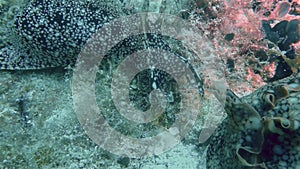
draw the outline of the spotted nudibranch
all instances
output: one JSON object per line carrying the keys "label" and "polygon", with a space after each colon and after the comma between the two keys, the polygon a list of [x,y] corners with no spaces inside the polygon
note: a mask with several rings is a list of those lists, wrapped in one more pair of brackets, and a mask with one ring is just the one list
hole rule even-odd
{"label": "spotted nudibranch", "polygon": [[122,15],[123,13],[118,4],[117,1],[109,0],[81,0],[77,1],[67,0],[30,0],[28,4],[17,15],[13,25],[10,31],[8,31],[9,37],[9,45],[0,48],[0,70],[4,69],[12,70],[19,69],[23,70],[32,69],[40,69],[44,68],[74,65],[76,61],[76,57],[87,40],[99,29],[112,20]]}
{"label": "spotted nudibranch", "polygon": [[212,138],[207,151],[207,168],[210,169],[234,169],[262,168],[281,169],[285,168],[300,169],[300,75],[297,74],[292,76],[266,85],[253,92],[252,94],[240,98],[235,95],[232,91],[228,89],[226,98],[225,109],[227,117],[216,130]]}

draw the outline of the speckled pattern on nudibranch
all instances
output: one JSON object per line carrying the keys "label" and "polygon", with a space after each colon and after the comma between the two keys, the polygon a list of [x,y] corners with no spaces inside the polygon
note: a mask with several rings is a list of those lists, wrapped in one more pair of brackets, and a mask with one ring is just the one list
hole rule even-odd
{"label": "speckled pattern on nudibranch", "polygon": [[[34,69],[40,69],[52,67],[65,67],[72,66],[76,63],[77,56],[85,43],[95,32],[106,24],[115,19],[129,14],[133,14],[137,12],[163,12],[173,14],[180,13],[182,8],[191,7],[192,3],[187,0],[183,0],[180,4],[176,1],[159,1],[155,2],[130,0],[129,1],[117,0],[25,0],[22,5],[17,6],[16,14],[12,14],[11,19],[9,23],[10,27],[4,30],[0,29],[0,35],[4,36],[0,40],[0,70],[14,70],[19,69],[23,70]],[[0,25],[7,25],[0,21]]]}
{"label": "speckled pattern on nudibranch", "polygon": [[122,10],[117,1],[109,0],[79,0],[75,1],[69,0],[32,0],[17,16],[12,30],[13,34],[9,39],[10,45],[0,48],[0,69],[33,69],[62,66],[63,67],[74,64],[76,60],[76,56],[80,51],[82,47],[90,36],[105,24],[123,14]]}
{"label": "speckled pattern on nudibranch", "polygon": [[243,169],[254,168],[283,169],[300,169],[300,75],[297,74],[292,76],[269,84],[260,88],[251,94],[243,97],[239,98],[232,92],[228,88],[226,100],[225,109],[228,116],[217,129],[212,138],[207,153],[207,169]]}

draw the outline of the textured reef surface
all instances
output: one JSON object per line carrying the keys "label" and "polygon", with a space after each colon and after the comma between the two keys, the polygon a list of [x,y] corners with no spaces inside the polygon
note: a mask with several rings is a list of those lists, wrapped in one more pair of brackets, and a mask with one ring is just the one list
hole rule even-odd
{"label": "textured reef surface", "polygon": [[[183,169],[205,168],[204,146],[197,147],[199,133],[204,127],[204,121],[214,117],[212,108],[217,102],[205,103],[194,130],[174,149],[161,155],[146,159],[131,159],[127,157],[118,157],[102,149],[86,136],[77,120],[72,107],[71,72],[55,68],[75,65],[76,56],[90,36],[97,30],[114,19],[123,16],[140,12],[162,12],[176,15],[185,19],[189,18],[190,3],[202,6],[214,22],[218,20],[215,11],[225,9],[217,5],[209,11],[209,1],[193,0],[158,0],[154,1],[144,0],[0,0],[0,59],[0,133],[0,168],[118,168],[168,168]],[[278,63],[274,79],[268,79],[270,83],[260,88],[251,94],[240,98],[231,91],[227,90],[225,109],[228,116],[217,129],[210,141],[207,153],[207,168],[211,169],[266,168],[291,168],[300,169],[300,74],[279,80],[296,72],[300,64],[300,57],[296,57],[296,51],[290,46],[299,41],[299,20],[284,20],[271,27],[274,22],[264,21],[262,26],[266,34],[266,39],[270,40],[279,50],[267,55],[265,51],[256,52],[258,60],[265,61],[263,54],[271,61]],[[131,37],[120,42],[115,47],[104,59],[99,69],[104,73],[97,76],[96,81],[99,85],[96,91],[98,104],[108,109],[103,114],[112,126],[119,131],[136,138],[141,138],[155,135],[165,128],[169,127],[175,120],[175,115],[179,110],[180,94],[176,89],[176,85],[166,73],[158,70],[153,71],[149,69],[137,75],[131,85],[130,96],[136,106],[143,110],[147,109],[150,105],[149,99],[145,99],[153,89],[153,79],[149,78],[153,72],[160,76],[158,88],[173,94],[167,111],[154,122],[143,125],[130,123],[127,119],[121,117],[109,100],[104,98],[110,96],[110,85],[112,73],[120,62],[127,56],[137,51],[147,48],[164,49],[181,57],[189,52],[180,44],[179,40],[153,34],[145,34]],[[206,19],[196,18],[199,27],[203,25]],[[234,40],[238,34],[229,33],[234,37],[227,37],[228,42]],[[299,6],[290,6],[300,13]],[[232,60],[232,69],[238,69]],[[36,70],[51,67],[55,69]],[[167,87],[165,81],[172,82]],[[258,66],[257,73],[263,68]],[[216,29],[216,24],[210,29]],[[30,71],[15,71],[30,69]]]}
{"label": "textured reef surface", "polygon": [[225,109],[228,116],[222,123],[216,131],[212,139],[208,149],[207,162],[208,169],[225,168],[231,169],[236,168],[290,168],[297,169],[300,165],[300,76],[298,74],[269,84],[258,89],[250,95],[239,98],[231,91],[227,90]]}

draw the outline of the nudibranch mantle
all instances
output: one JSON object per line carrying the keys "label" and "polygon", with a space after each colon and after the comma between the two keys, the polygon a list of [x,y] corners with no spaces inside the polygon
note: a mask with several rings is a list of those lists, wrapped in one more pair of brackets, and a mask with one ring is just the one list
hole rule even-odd
{"label": "nudibranch mantle", "polygon": [[266,85],[258,89],[251,94],[240,98],[235,95],[231,90],[227,90],[225,109],[227,117],[217,129],[212,138],[207,153],[207,169],[225,168],[229,169],[264,168],[291,168],[296,169],[300,168],[300,75],[297,74],[292,76]]}

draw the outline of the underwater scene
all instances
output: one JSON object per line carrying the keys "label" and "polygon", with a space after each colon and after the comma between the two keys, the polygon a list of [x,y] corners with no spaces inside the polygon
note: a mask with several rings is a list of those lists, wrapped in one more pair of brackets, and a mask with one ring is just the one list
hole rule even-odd
{"label": "underwater scene", "polygon": [[0,169],[177,169],[300,169],[300,0],[0,0]]}

